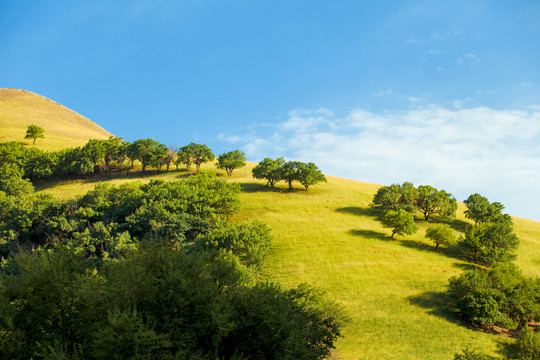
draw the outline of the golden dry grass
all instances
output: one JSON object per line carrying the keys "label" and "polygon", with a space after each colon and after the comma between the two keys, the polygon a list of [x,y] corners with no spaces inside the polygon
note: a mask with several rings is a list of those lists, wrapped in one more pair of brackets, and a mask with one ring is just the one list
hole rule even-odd
{"label": "golden dry grass", "polygon": [[71,110],[49,99],[25,90],[9,89],[0,89],[0,142],[15,141],[32,146],[32,140],[24,139],[28,125],[34,124],[41,127],[45,130],[45,138],[36,140],[35,146],[44,150],[54,151],[70,147],[82,146],[90,139],[108,139],[111,134],[93,122]]}

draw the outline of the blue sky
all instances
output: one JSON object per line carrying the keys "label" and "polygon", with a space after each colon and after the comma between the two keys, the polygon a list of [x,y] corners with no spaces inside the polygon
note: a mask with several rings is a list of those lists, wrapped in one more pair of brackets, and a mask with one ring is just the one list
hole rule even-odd
{"label": "blue sky", "polygon": [[540,220],[540,127],[540,1],[211,1],[0,1],[0,86],[24,89],[46,96],[84,115],[116,135],[130,141],[150,136],[166,144],[184,145],[192,141],[209,144],[217,154],[237,148],[244,150],[251,161],[278,156],[317,163],[327,174],[385,184],[407,181],[444,188],[462,200],[475,191],[506,205],[510,214]]}

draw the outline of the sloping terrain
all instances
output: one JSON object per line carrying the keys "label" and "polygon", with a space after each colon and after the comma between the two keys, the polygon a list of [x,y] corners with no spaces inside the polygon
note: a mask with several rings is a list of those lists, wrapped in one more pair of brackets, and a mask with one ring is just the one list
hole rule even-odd
{"label": "sloping terrain", "polygon": [[45,129],[45,139],[37,139],[35,146],[41,149],[53,151],[64,148],[84,145],[90,139],[108,139],[111,134],[93,122],[71,110],[49,99],[25,90],[7,89],[1,88],[0,93],[0,142],[15,141],[25,144],[32,145],[32,140],[24,139],[28,125],[34,124]]}
{"label": "sloping terrain", "polygon": [[[429,224],[421,219],[416,222],[420,229],[414,236],[398,236],[391,240],[389,230],[383,228],[377,219],[379,212],[368,206],[379,185],[332,177],[328,177],[328,183],[312,186],[307,193],[299,187],[290,193],[282,182],[274,189],[265,188],[264,181],[253,180],[251,170],[255,164],[250,162],[245,168],[237,169],[228,180],[240,183],[243,189],[241,210],[231,220],[236,221],[260,220],[271,227],[274,239],[262,280],[278,281],[287,286],[293,286],[306,282],[326,289],[328,297],[333,299],[343,307],[350,318],[333,358],[338,359],[451,359],[455,353],[466,347],[483,350],[495,356],[505,353],[506,345],[514,340],[503,335],[492,334],[472,327],[449,308],[445,293],[449,278],[475,266],[463,260],[457,248],[443,246],[434,252],[434,245],[425,238],[425,231]],[[45,98],[22,90],[0,89],[0,142],[13,140],[31,144],[31,140],[23,140],[27,125],[32,123],[44,128],[46,139],[37,139],[36,146],[49,150],[82,145],[90,138],[107,139],[110,134],[92,122],[64,107]],[[186,177],[186,171],[172,171],[164,174],[156,175],[133,172],[76,180],[43,182],[37,185],[38,192],[51,194],[60,199],[66,199],[86,193],[99,181],[115,184],[136,180],[145,182],[155,178],[174,180]],[[540,223],[514,217],[516,232],[521,241],[517,264],[528,277],[540,277]],[[463,215],[464,205],[460,203],[456,219],[433,218],[450,224],[458,236],[469,222]],[[226,179],[224,171],[216,170],[214,165],[203,165],[202,169],[216,171]]]}
{"label": "sloping terrain", "polygon": [[[263,280],[279,281],[289,287],[305,282],[327,289],[327,295],[342,305],[350,317],[335,355],[335,359],[451,359],[455,353],[466,347],[481,349],[493,355],[501,355],[513,340],[502,335],[495,335],[473,328],[448,308],[445,292],[449,278],[473,266],[461,258],[456,248],[441,247],[436,253],[432,243],[425,239],[426,222],[419,220],[417,224],[421,229],[413,236],[390,238],[390,229],[384,229],[377,220],[378,213],[368,206],[379,185],[330,177],[327,184],[313,186],[306,192],[297,187],[297,191],[288,192],[284,183],[278,184],[278,189],[267,189],[262,182],[251,178],[252,163],[246,167],[235,171],[230,181],[239,182],[243,189],[241,211],[231,219],[237,221],[259,220],[271,226],[274,238],[272,249],[263,274]],[[517,264],[527,276],[540,276],[540,223],[515,217],[516,233],[520,236],[521,244]],[[40,190],[64,198],[84,193],[95,185],[97,178],[46,185]],[[468,221],[463,215],[464,205],[460,204],[457,219],[437,219],[449,222],[458,235]],[[140,178],[144,182],[154,178],[173,180],[185,177],[185,171]],[[118,176],[107,181],[116,184],[131,180]],[[214,166],[207,165],[202,168],[216,171]],[[216,170],[224,177],[224,171]]]}

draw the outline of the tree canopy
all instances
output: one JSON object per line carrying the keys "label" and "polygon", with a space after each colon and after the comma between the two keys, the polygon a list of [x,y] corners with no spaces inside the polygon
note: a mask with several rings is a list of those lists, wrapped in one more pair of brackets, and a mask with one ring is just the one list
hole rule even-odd
{"label": "tree canopy", "polygon": [[426,230],[426,237],[431,239],[435,244],[435,252],[441,244],[451,244],[455,241],[456,237],[449,225],[445,224],[437,224],[437,225],[430,227]]}
{"label": "tree canopy", "polygon": [[424,215],[425,220],[428,220],[430,215],[437,214],[444,216],[450,216],[454,217],[457,209],[457,203],[456,199],[452,197],[452,194],[448,193],[444,190],[440,190],[428,185],[420,185],[418,188],[418,195],[416,203],[417,207]]}
{"label": "tree canopy", "polygon": [[234,169],[242,167],[246,165],[246,160],[245,153],[239,150],[235,150],[219,155],[217,159],[217,168],[226,170],[227,176],[231,176]]}
{"label": "tree canopy", "polygon": [[378,207],[388,210],[392,210],[396,211],[402,208],[407,211],[412,212],[416,210],[416,202],[418,195],[418,191],[411,182],[405,182],[401,185],[397,184],[393,184],[389,186],[383,186],[379,188],[372,201],[372,205]]}
{"label": "tree canopy", "polygon": [[386,213],[381,220],[383,227],[392,229],[392,233],[391,238],[394,238],[394,234],[405,235],[410,235],[415,233],[419,228],[414,224],[414,215],[402,209],[400,209],[397,211],[390,210]]}
{"label": "tree canopy", "polygon": [[34,145],[37,138],[45,138],[44,134],[45,130],[42,128],[36,125],[32,124],[33,125],[29,125],[26,131],[25,139],[33,139],[33,145]]}
{"label": "tree canopy", "polygon": [[281,180],[280,168],[285,164],[285,160],[281,157],[276,159],[266,158],[264,159],[255,166],[252,170],[252,176],[257,179],[263,179],[267,180],[266,186],[274,187],[275,183]]}

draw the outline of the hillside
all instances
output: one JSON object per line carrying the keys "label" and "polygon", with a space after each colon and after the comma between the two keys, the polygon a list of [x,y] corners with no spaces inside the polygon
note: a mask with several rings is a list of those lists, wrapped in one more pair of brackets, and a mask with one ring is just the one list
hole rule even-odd
{"label": "hillside", "polygon": [[[210,164],[203,165],[202,169],[217,171],[222,178],[239,183],[242,188],[240,211],[232,217],[232,222],[259,220],[271,227],[274,240],[261,280],[278,281],[289,287],[306,282],[325,289],[328,296],[342,306],[350,318],[337,345],[333,359],[451,359],[455,353],[466,347],[480,349],[495,356],[504,354],[512,338],[475,329],[448,308],[445,293],[449,278],[475,266],[461,259],[456,248],[442,246],[436,253],[432,243],[424,238],[428,223],[422,220],[416,221],[420,229],[414,236],[398,236],[391,240],[389,230],[383,228],[377,220],[378,212],[368,206],[380,185],[332,177],[328,177],[328,183],[312,186],[307,193],[296,184],[296,191],[288,192],[284,183],[279,183],[276,189],[265,188],[265,182],[252,179],[251,174],[254,162],[236,170],[230,178]],[[15,141],[31,144],[31,140],[23,140],[27,125],[32,123],[44,128],[46,137],[37,141],[36,146],[48,150],[83,145],[90,138],[106,139],[109,133],[87,119],[48,99],[22,90],[0,89],[0,141]],[[85,179],[44,181],[35,185],[39,193],[47,193],[63,200],[84,194],[99,182],[117,184],[137,180],[147,182],[152,179],[177,180],[187,177],[185,170],[156,175],[152,172],[143,175],[136,171],[116,173],[107,177],[92,176]],[[528,277],[540,277],[540,223],[525,219],[514,218],[515,230],[521,241],[517,264]],[[463,215],[464,205],[460,202],[457,219],[437,219],[450,224],[458,236],[469,221]]]}
{"label": "hillside", "polygon": [[[379,185],[331,177],[327,184],[313,186],[308,193],[301,190],[290,192],[265,188],[264,182],[251,179],[252,163],[246,167],[235,171],[230,181],[240,182],[243,190],[241,211],[231,220],[236,221],[259,220],[271,226],[274,238],[272,249],[263,276],[265,280],[279,281],[289,287],[305,282],[327,289],[328,295],[344,307],[350,318],[335,355],[335,359],[451,359],[453,354],[468,346],[481,349],[494,355],[504,354],[505,345],[514,341],[508,337],[490,334],[473,328],[446,307],[445,291],[449,278],[473,266],[458,257],[454,248],[442,248],[435,252],[431,243],[424,238],[426,223],[419,220],[420,230],[413,236],[390,238],[390,232],[382,227],[376,219],[376,213],[368,206]],[[517,264],[527,276],[540,276],[540,223],[515,217],[516,233],[520,236],[521,244]],[[99,179],[90,179],[43,184],[39,190],[65,199],[91,190]],[[139,178],[145,182],[153,178],[172,180],[185,178],[185,171]],[[463,215],[464,206],[460,204],[457,218],[449,221],[458,230],[468,221]],[[119,175],[102,180],[117,184],[132,180]],[[211,164],[202,168],[216,170]],[[217,171],[225,178],[224,171]],[[285,184],[277,185],[284,190]]]}
{"label": "hillside", "polygon": [[49,99],[25,90],[9,89],[0,88],[0,142],[15,141],[30,145],[33,141],[24,139],[28,125],[34,124],[45,129],[45,139],[37,139],[35,146],[44,150],[57,150],[68,147],[74,147],[83,145],[90,139],[107,139],[111,134],[93,122],[71,110]]}

